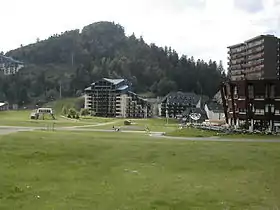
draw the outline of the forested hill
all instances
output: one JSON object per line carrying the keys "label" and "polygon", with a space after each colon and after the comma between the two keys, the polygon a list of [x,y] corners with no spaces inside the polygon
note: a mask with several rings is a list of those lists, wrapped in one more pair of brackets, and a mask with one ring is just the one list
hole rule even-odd
{"label": "forested hill", "polygon": [[[25,62],[26,66],[19,74],[0,80],[0,100],[7,99],[14,102],[23,103],[33,100],[48,100],[59,96],[60,84],[62,87],[62,96],[72,96],[79,95],[83,89],[94,81],[103,77],[116,78],[128,78],[133,84],[137,93],[150,92],[161,96],[175,90],[186,91],[192,91],[212,97],[218,89],[224,72],[222,65],[212,61],[195,60],[190,56],[179,56],[176,51],[168,47],[159,47],[154,44],[146,44],[142,37],[138,38],[133,35],[126,37],[123,26],[110,22],[98,22],[84,27],[82,31],[76,30],[54,35],[45,40],[26,46],[10,51],[6,55]],[[191,42],[191,40],[186,40],[186,42]]]}

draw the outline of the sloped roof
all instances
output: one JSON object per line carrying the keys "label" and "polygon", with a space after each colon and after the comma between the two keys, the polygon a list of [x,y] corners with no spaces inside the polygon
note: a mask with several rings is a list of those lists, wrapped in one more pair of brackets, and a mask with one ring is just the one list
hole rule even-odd
{"label": "sloped roof", "polygon": [[89,87],[84,90],[86,91],[90,91],[91,89],[91,87]]}
{"label": "sloped roof", "polygon": [[124,81],[124,79],[113,79],[103,78],[103,80],[105,80],[109,82],[114,84],[115,85],[116,85]]}
{"label": "sloped roof", "polygon": [[6,105],[6,103],[0,102],[0,107],[1,107],[5,105]]}
{"label": "sloped roof", "polygon": [[123,91],[121,90],[126,90],[129,86],[128,85],[124,85],[120,87],[116,90]]}
{"label": "sloped roof", "polygon": [[14,63],[23,64],[23,62],[16,60],[11,57],[3,56],[5,55],[0,55],[0,59],[1,58],[7,61]]}
{"label": "sloped roof", "polygon": [[200,96],[196,95],[195,93],[189,92],[172,92],[163,98],[162,102],[167,101],[169,103],[173,103],[185,105],[189,105],[189,104],[193,105],[197,105],[200,99]]}

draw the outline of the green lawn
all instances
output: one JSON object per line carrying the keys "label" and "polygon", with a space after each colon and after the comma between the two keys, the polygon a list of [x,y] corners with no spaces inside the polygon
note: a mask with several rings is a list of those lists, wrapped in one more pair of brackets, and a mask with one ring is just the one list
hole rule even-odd
{"label": "green lawn", "polygon": [[79,120],[72,120],[65,118],[61,117],[60,115],[56,116],[56,120],[52,120],[46,116],[46,120],[31,120],[30,117],[31,110],[26,110],[28,111],[4,111],[0,112],[0,125],[9,126],[18,126],[37,127],[46,126],[50,125],[55,124],[55,127],[63,127],[74,126],[95,125],[101,123],[107,123],[113,121],[115,120],[113,119],[92,117],[88,117],[82,118]]}
{"label": "green lawn", "polygon": [[145,135],[126,134],[122,133],[58,132],[27,132],[0,137],[0,209],[11,210],[17,209],[28,210],[45,210],[94,209],[99,210],[125,209],[154,210],[219,209],[254,209],[259,210],[280,208],[280,144],[276,143],[196,142],[154,139]]}
{"label": "green lawn", "polygon": [[156,119],[150,118],[148,119],[130,119],[132,123],[133,124],[129,126],[125,126],[124,123],[125,119],[117,119],[115,122],[115,123],[109,125],[105,125],[98,128],[108,129],[112,128],[113,125],[117,127],[121,127],[122,130],[136,130],[145,131],[147,125],[151,131],[166,132],[173,131],[177,129],[178,127],[178,122],[175,120],[169,120],[168,125],[165,119]]}

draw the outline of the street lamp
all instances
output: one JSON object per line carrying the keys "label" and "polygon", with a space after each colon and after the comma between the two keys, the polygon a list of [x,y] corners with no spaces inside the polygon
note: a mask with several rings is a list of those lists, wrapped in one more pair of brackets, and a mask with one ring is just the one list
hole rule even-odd
{"label": "street lamp", "polygon": [[167,103],[168,105],[169,101],[167,98],[166,107],[165,106],[166,110],[166,121],[168,125],[168,116],[169,118],[168,113],[168,108]]}

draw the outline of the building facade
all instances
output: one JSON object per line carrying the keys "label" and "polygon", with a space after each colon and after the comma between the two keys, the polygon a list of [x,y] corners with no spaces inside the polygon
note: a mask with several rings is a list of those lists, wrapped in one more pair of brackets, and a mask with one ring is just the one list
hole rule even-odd
{"label": "building facade", "polygon": [[181,115],[189,108],[193,108],[200,107],[200,96],[199,96],[194,93],[174,92],[168,94],[168,95],[164,97],[160,105],[159,116],[164,117],[174,118]]}
{"label": "building facade", "polygon": [[223,84],[221,88],[221,93],[226,120],[228,124],[238,127],[243,125],[251,130],[258,129],[266,129],[273,130],[280,121],[280,82],[279,78],[280,58],[280,42],[277,37],[270,35],[261,35],[239,44],[229,47],[229,67],[228,71],[229,77],[229,81]]}
{"label": "building facade", "polygon": [[105,117],[111,117],[134,118],[144,118],[151,117],[151,105],[147,101],[131,91],[131,84],[127,80],[123,79],[112,79],[104,78],[90,85],[92,86],[85,89],[85,107],[93,112],[96,116]]}
{"label": "building facade", "polygon": [[229,59],[228,66],[229,64],[228,72],[231,80],[233,81],[245,79],[251,80],[268,79],[274,79],[279,77],[279,65],[280,59],[279,54],[280,46],[280,42],[278,38],[272,35],[261,35],[256,37],[239,44],[234,45],[229,47]]}
{"label": "building facade", "polygon": [[250,129],[253,130],[257,128],[257,127],[273,129],[275,124],[280,122],[280,81],[276,79],[272,80],[247,80],[231,81],[227,83],[222,86],[221,91],[223,97],[225,114],[226,120],[229,125],[233,125],[238,127],[243,124],[247,124]]}
{"label": "building facade", "polygon": [[224,112],[223,107],[222,105],[215,101],[211,101],[211,102],[206,103],[204,107],[204,109],[206,113],[209,120],[210,121],[223,121],[224,123],[225,119],[225,115]]}
{"label": "building facade", "polygon": [[21,69],[25,66],[24,65],[23,62],[18,61],[13,59],[13,58],[2,55],[0,55],[0,72],[1,72],[5,75],[11,75],[16,73]]}

